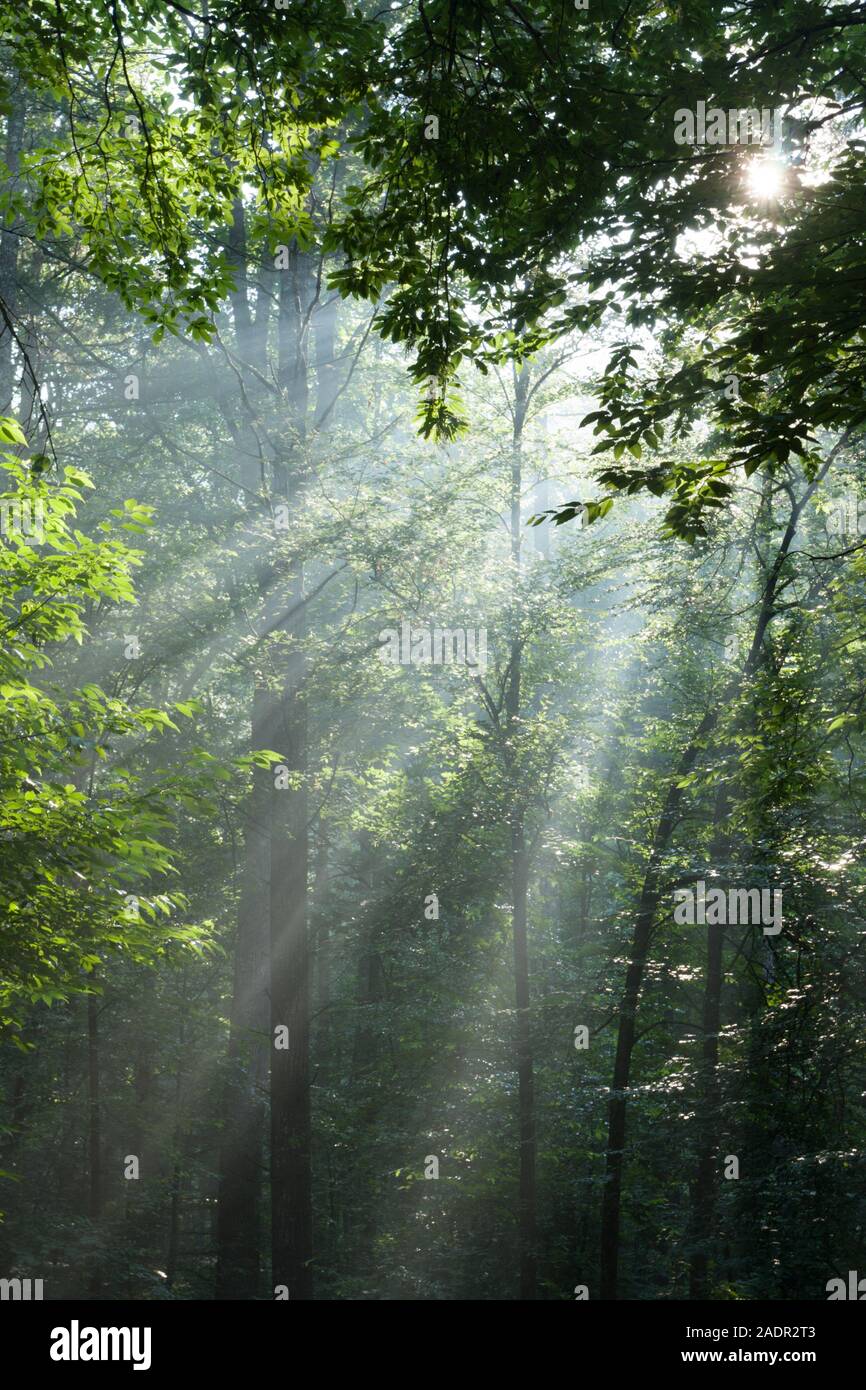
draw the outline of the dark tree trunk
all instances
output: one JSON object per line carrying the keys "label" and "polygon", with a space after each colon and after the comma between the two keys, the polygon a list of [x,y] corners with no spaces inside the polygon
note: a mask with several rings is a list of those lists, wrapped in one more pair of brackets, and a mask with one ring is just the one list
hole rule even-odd
{"label": "dark tree trunk", "polygon": [[[269,1006],[268,1002],[269,940],[270,812],[274,773],[257,767],[244,815],[244,858],[235,952],[231,1025],[226,1073],[223,1137],[220,1151],[216,1227],[217,1247],[216,1298],[237,1300],[257,1298],[260,1282],[265,1126],[265,1089],[268,1067]],[[227,252],[237,274],[238,290],[231,298],[236,351],[242,363],[263,370],[266,356],[269,297],[263,295],[254,321],[249,300],[244,213],[237,203]],[[275,697],[259,673],[252,695],[250,749],[272,748]],[[247,496],[255,497],[263,484],[258,465],[258,442],[253,421],[240,428],[232,421]],[[246,535],[244,548],[255,573],[261,601],[267,609],[270,581],[270,560],[261,553],[261,540],[254,525]],[[247,386],[247,399],[256,399],[257,383]]]}
{"label": "dark tree trunk", "polygon": [[721,1023],[721,994],[723,971],[723,927],[718,924],[707,924],[707,963],[702,1018],[703,1037],[698,1106],[698,1158],[692,1193],[692,1240],[693,1252],[690,1264],[690,1299],[702,1300],[707,1297],[709,1253],[713,1246],[720,1130],[720,1100],[718,1070],[718,1042]]}
{"label": "dark tree trunk", "polygon": [[[245,816],[245,860],[239,914],[225,1107],[225,1130],[221,1149],[217,1225],[217,1268],[216,1295],[218,1299],[249,1299],[257,1296],[260,1276],[260,1220],[265,1118],[263,1088],[267,1071],[269,1014],[267,1000],[270,842],[268,820],[273,774],[268,769],[255,769],[253,790]],[[252,747],[274,747],[270,740],[272,695],[260,686],[253,697]]]}
{"label": "dark tree trunk", "polygon": [[178,1032],[178,1055],[175,1079],[175,1093],[174,1102],[175,1116],[173,1142],[174,1149],[172,1170],[168,1242],[166,1260],[166,1285],[171,1288],[176,1280],[180,1250],[181,1210],[186,1162],[186,1127],[184,1123],[183,1089],[186,1037],[187,981],[184,969]]}
{"label": "dark tree trunk", "polygon": [[[88,1077],[88,1155],[89,1159],[88,1214],[91,1222],[98,1232],[100,1228],[104,1197],[102,1155],[100,1055],[99,1046],[99,1020],[97,995],[89,995],[87,1002],[87,1026],[88,1030],[87,1049]],[[89,1281],[89,1293],[98,1294],[101,1288],[100,1261],[101,1256],[97,1251]]]}
{"label": "dark tree trunk", "polygon": [[98,1003],[96,995],[89,995],[87,1004],[88,1044],[87,1048],[88,1068],[88,1144],[89,1166],[88,1212],[91,1222],[98,1223],[102,1214],[103,1197],[100,1074]]}
{"label": "dark tree trunk", "polygon": [[329,1062],[331,981],[332,968],[330,927],[325,908],[325,901],[328,885],[328,841],[320,819],[315,853],[314,888],[314,898],[316,918],[316,932],[315,941],[318,1027],[317,1032],[317,1073],[321,1074],[323,1085],[327,1081]]}
{"label": "dark tree trunk", "polygon": [[660,895],[659,876],[660,863],[676,824],[681,794],[676,784],[691,769],[698,752],[697,740],[707,733],[715,722],[715,715],[707,715],[702,722],[696,737],[681,759],[656,830],[654,842],[639,901],[624,989],[620,1005],[615,1063],[608,1112],[608,1134],[602,1204],[601,1237],[600,1297],[614,1300],[617,1296],[621,1194],[625,1152],[627,1100],[635,1038],[638,1001],[648,957],[652,928]]}
{"label": "dark tree trunk", "polygon": [[[370,1022],[370,1008],[384,998],[384,982],[375,921],[369,920],[363,924],[360,934],[356,982],[357,1022],[353,1040],[352,1073],[358,1079],[373,1066],[378,1053],[378,1032]],[[372,835],[363,829],[359,836],[360,861],[357,874],[358,889],[368,901],[373,897],[376,885],[376,855]],[[375,1112],[364,1110],[367,1121],[374,1123]]]}

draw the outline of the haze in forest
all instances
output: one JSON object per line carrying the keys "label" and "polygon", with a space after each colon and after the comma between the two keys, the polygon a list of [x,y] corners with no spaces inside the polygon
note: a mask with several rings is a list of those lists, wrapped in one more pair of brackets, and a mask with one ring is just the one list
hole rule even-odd
{"label": "haze in forest", "polygon": [[[0,623],[0,1295],[124,1300],[826,1300],[862,1264],[864,593],[863,19],[833,5],[686,6],[422,4],[77,4],[25,0],[0,19],[0,449]],[[721,140],[699,138],[713,109],[775,113],[772,152],[733,120]]]}

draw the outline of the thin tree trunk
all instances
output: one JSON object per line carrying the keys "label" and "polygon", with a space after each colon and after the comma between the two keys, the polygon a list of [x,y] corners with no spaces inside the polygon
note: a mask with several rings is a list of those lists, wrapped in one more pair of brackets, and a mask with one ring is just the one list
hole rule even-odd
{"label": "thin tree trunk", "polygon": [[608,1132],[602,1205],[600,1294],[602,1299],[615,1299],[617,1295],[621,1193],[626,1132],[626,1104],[635,1038],[637,1006],[649,949],[652,927],[660,895],[659,876],[660,864],[677,821],[681,795],[677,782],[689,772],[698,754],[698,740],[714,726],[717,715],[708,713],[703,719],[696,736],[680,760],[657,827],[648,866],[641,889],[623,995],[620,1004],[616,1053],[608,1113]]}
{"label": "thin tree trunk", "polygon": [[[272,816],[270,920],[271,924],[271,1031],[284,1024],[288,1030],[288,1047],[271,1050],[271,1183],[273,1283],[286,1286],[291,1299],[311,1299],[313,1294],[311,1156],[309,1066],[310,1016],[310,979],[306,913],[308,856],[307,797],[303,788],[272,793],[284,801],[275,805]],[[285,755],[288,766],[303,775],[306,769],[306,720],[302,701],[289,689],[281,703],[277,748]]]}
{"label": "thin tree trunk", "polygon": [[[13,329],[18,309],[19,298],[17,276],[19,239],[17,227],[0,227],[0,415],[11,414],[15,378]],[[7,130],[4,154],[4,160],[11,180],[15,179],[19,170],[24,131],[25,115],[23,92],[20,85],[14,85],[7,117]]]}
{"label": "thin tree trunk", "polygon": [[520,1296],[522,1300],[535,1300],[537,1275],[536,1258],[536,1146],[533,1059],[530,1016],[530,981],[527,930],[528,859],[522,815],[516,819],[512,829],[512,850],[513,946],[517,1019],[517,1059],[520,1161],[519,1176]]}
{"label": "thin tree trunk", "polygon": [[510,500],[510,526],[512,573],[512,634],[508,684],[505,697],[506,729],[506,766],[511,784],[511,873],[512,927],[516,1014],[516,1064],[518,1085],[519,1176],[518,1181],[518,1220],[521,1300],[534,1300],[537,1295],[537,1216],[534,1069],[531,1032],[530,972],[527,934],[529,861],[525,827],[525,789],[517,784],[521,773],[510,752],[519,731],[523,641],[520,618],[522,435],[527,412],[530,370],[526,365],[516,374]]}
{"label": "thin tree trunk", "polygon": [[327,1083],[329,1064],[331,983],[332,966],[330,925],[325,910],[325,898],[328,886],[328,861],[329,845],[320,816],[315,856],[314,885],[314,897],[317,927],[316,934],[316,963],[318,1027],[317,1072],[321,1074],[323,1084]]}
{"label": "thin tree trunk", "polygon": [[89,1166],[88,1213],[91,1221],[97,1223],[101,1216],[103,1201],[100,1077],[98,1003],[96,995],[89,995],[87,1003],[88,1044],[87,1050],[88,1064],[88,1110],[89,1114],[88,1141]]}
{"label": "thin tree trunk", "polygon": [[706,1299],[708,1284],[708,1254],[713,1242],[717,1180],[720,1098],[718,1071],[718,1041],[721,1022],[721,992],[723,972],[723,927],[719,924],[707,924],[707,965],[702,1020],[702,1061],[698,1103],[699,1151],[692,1197],[693,1251],[690,1266],[690,1299]]}
{"label": "thin tree trunk", "polygon": [[[713,1247],[720,1130],[720,1092],[718,1072],[719,1036],[721,1025],[721,999],[723,976],[724,932],[722,924],[707,923],[707,959],[702,1014],[702,1042],[696,1106],[698,1141],[697,1161],[691,1196],[691,1222],[690,1299],[702,1300],[707,1296],[710,1253]],[[710,853],[710,862],[715,864],[728,842],[728,836],[721,828],[726,824],[730,808],[730,788],[724,784],[719,790],[715,805],[715,833]]]}
{"label": "thin tree trunk", "polygon": [[[284,640],[284,670],[274,744],[299,783],[271,793],[271,873],[270,896],[271,979],[271,1028],[288,1028],[288,1047],[271,1049],[271,1202],[272,1278],[274,1286],[285,1286],[291,1299],[310,1300],[313,1296],[312,1194],[310,1083],[310,969],[307,916],[309,841],[308,800],[304,784],[307,768],[307,722],[303,686],[305,675],[303,644],[306,633],[303,564],[293,559],[289,567],[289,610],[279,627]],[[291,433],[284,458],[275,462],[275,493],[293,507],[300,506],[302,479],[298,460],[304,440],[308,404],[306,311],[311,301],[308,266],[296,246],[291,247],[290,268],[280,281],[278,378],[290,411]]]}
{"label": "thin tree trunk", "polygon": [[182,993],[178,1035],[178,1056],[175,1080],[175,1119],[173,1141],[174,1152],[172,1172],[168,1245],[166,1261],[166,1284],[170,1288],[176,1280],[180,1246],[181,1204],[186,1154],[185,1127],[183,1121],[183,1085],[186,1038],[186,1002],[187,990],[186,969],[183,970]]}
{"label": "thin tree trunk", "polygon": [[[87,1051],[88,1073],[88,1141],[89,1168],[88,1213],[90,1221],[98,1231],[101,1220],[104,1193],[103,1188],[101,1116],[99,1032],[98,1015],[98,1001],[96,995],[89,995],[87,1002],[87,1024],[88,1032]],[[89,1281],[90,1294],[98,1294],[101,1287],[100,1264],[101,1255],[97,1252]]]}
{"label": "thin tree trunk", "polygon": [[[259,1234],[265,1115],[261,1089],[266,1072],[268,1015],[266,992],[269,948],[267,934],[269,858],[268,810],[273,774],[266,769],[255,769],[253,791],[246,811],[244,875],[240,900],[225,1105],[225,1131],[221,1149],[217,1225],[217,1299],[254,1299],[258,1291],[261,1262]],[[252,747],[270,747],[271,692],[259,686],[253,696]]]}
{"label": "thin tree trunk", "polygon": [[[368,920],[362,926],[360,933],[356,983],[357,1021],[353,1040],[352,1067],[353,1077],[359,1078],[372,1067],[378,1052],[378,1034],[369,1021],[370,1006],[381,1002],[383,995],[382,965],[378,949],[375,921]],[[370,831],[362,830],[359,835],[359,852],[360,862],[357,874],[358,887],[366,900],[371,900],[375,890],[375,849]],[[372,1122],[372,1114],[366,1117]]]}

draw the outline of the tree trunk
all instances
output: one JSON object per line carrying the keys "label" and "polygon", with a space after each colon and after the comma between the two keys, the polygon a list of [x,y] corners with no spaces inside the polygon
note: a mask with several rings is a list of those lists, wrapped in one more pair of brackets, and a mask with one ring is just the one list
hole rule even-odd
{"label": "tree trunk", "polygon": [[[288,1030],[288,1047],[271,1049],[271,1182],[273,1285],[286,1285],[291,1299],[311,1299],[313,1292],[309,1075],[310,985],[306,911],[308,853],[307,798],[304,788],[272,792],[270,921],[271,925],[271,1031],[284,1024]],[[289,685],[280,703],[276,747],[285,757],[288,767],[303,774],[306,769],[306,722],[303,702]]]}
{"label": "tree trunk", "polygon": [[[269,939],[270,814],[273,772],[256,767],[244,818],[244,859],[235,948],[234,975],[224,1105],[223,1137],[220,1149],[216,1227],[217,1248],[216,1299],[255,1299],[260,1281],[265,1122],[264,1092],[268,1065],[269,1007],[268,1003]],[[242,363],[264,370],[270,297],[262,295],[254,322],[249,301],[244,212],[236,202],[228,253],[239,283],[231,302],[236,351]],[[252,696],[250,749],[275,747],[272,738],[274,696],[258,672]],[[232,428],[239,447],[244,486],[249,496],[258,495],[262,481],[258,467],[258,441],[252,421],[247,428]],[[253,565],[262,602],[268,602],[270,559],[261,553],[261,540],[253,524],[247,534],[244,550]],[[248,397],[255,399],[256,385],[247,386]]]}
{"label": "tree trunk", "polygon": [[[710,1256],[713,1249],[719,1142],[721,1136],[720,1093],[718,1074],[719,1037],[721,1026],[721,998],[723,978],[724,931],[722,924],[707,923],[707,959],[702,1012],[702,1040],[696,1104],[697,1142],[697,1160],[691,1192],[691,1218],[690,1299],[702,1300],[707,1297]],[[717,794],[714,812],[715,831],[709,855],[710,864],[716,864],[728,846],[729,837],[722,828],[727,825],[731,803],[731,788],[723,783]]]}
{"label": "tree trunk", "polygon": [[[260,1270],[259,1232],[264,1130],[263,1086],[267,1065],[268,1008],[266,994],[269,947],[267,933],[269,860],[268,809],[273,774],[266,769],[255,769],[253,790],[245,815],[245,864],[239,911],[225,1107],[226,1119],[220,1166],[217,1235],[218,1247],[216,1297],[220,1299],[255,1298],[258,1289]],[[268,747],[270,693],[260,686],[253,695],[252,747]]]}
{"label": "tree trunk", "polygon": [[660,895],[659,872],[661,861],[676,824],[681,795],[676,783],[690,771],[698,752],[698,740],[714,726],[717,715],[708,713],[703,719],[695,737],[680,760],[659,821],[639,900],[624,990],[620,1005],[616,1053],[608,1114],[608,1133],[602,1206],[600,1295],[603,1300],[617,1298],[620,1210],[626,1131],[626,1104],[635,1039],[637,1005],[648,956],[652,927]]}
{"label": "tree trunk", "polygon": [[699,1085],[698,1116],[698,1158],[692,1194],[692,1249],[689,1298],[699,1300],[707,1298],[709,1253],[713,1243],[718,1157],[720,1098],[718,1074],[718,1042],[721,1023],[721,992],[723,973],[723,927],[719,924],[707,924],[707,964],[702,1021],[702,1061]]}
{"label": "tree trunk", "polygon": [[91,1221],[96,1223],[100,1220],[103,1203],[100,1072],[98,1012],[98,1003],[96,995],[88,995],[87,1007],[88,1041],[87,1051],[88,1063],[88,1106],[89,1116],[88,1139],[89,1169],[88,1212]]}
{"label": "tree trunk", "polygon": [[[310,973],[307,915],[309,841],[307,795],[304,784],[307,767],[307,722],[304,690],[305,666],[303,643],[306,633],[303,564],[293,558],[288,571],[289,610],[281,620],[283,674],[273,746],[299,784],[271,792],[271,873],[270,896],[271,981],[271,1199],[272,1279],[274,1286],[285,1286],[291,1299],[311,1300],[313,1294],[312,1194],[310,1087]],[[308,310],[312,301],[308,265],[296,246],[291,247],[289,268],[280,281],[278,379],[288,407],[291,424],[284,458],[275,461],[275,493],[293,507],[301,505],[302,478],[298,460],[305,437],[308,402],[307,360]],[[288,1030],[288,1048],[273,1047],[274,1029],[284,1025]]]}
{"label": "tree trunk", "polygon": [[183,1118],[183,1090],[186,1037],[187,985],[186,971],[184,967],[182,982],[182,991],[178,1033],[178,1057],[175,1079],[173,1153],[169,1222],[169,1230],[166,1260],[166,1284],[170,1289],[176,1280],[180,1250],[181,1208],[186,1162],[186,1129]]}
{"label": "tree trunk", "polygon": [[522,434],[527,412],[530,368],[526,366],[515,372],[515,394],[510,501],[510,529],[512,572],[512,601],[509,679],[505,694],[506,733],[505,762],[510,783],[511,815],[511,876],[512,926],[516,1013],[516,1065],[518,1085],[519,1174],[518,1183],[518,1221],[521,1300],[534,1300],[537,1295],[537,1214],[534,1079],[530,1005],[530,975],[527,932],[529,860],[525,827],[525,790],[520,784],[520,764],[512,758],[514,743],[519,733],[523,643],[520,608],[522,453]]}
{"label": "tree trunk", "polygon": [[528,859],[523,821],[519,815],[512,828],[512,851],[513,946],[517,1019],[517,1057],[520,1160],[519,1167],[520,1296],[523,1301],[536,1299],[536,1148],[533,1058],[530,1019],[530,983],[527,932]]}
{"label": "tree trunk", "polygon": [[325,899],[328,887],[329,843],[320,816],[316,844],[314,878],[314,899],[316,919],[315,949],[316,965],[318,1027],[317,1032],[317,1074],[321,1074],[322,1084],[327,1084],[329,1065],[331,982],[332,963],[330,926],[325,909]]}
{"label": "tree trunk", "polygon": [[[16,227],[0,227],[0,415],[11,414],[15,383],[13,330],[18,309],[18,289],[17,274],[19,238]],[[23,141],[25,114],[23,93],[20,85],[14,86],[7,118],[7,129],[4,158],[11,182],[18,174]]]}
{"label": "tree trunk", "polygon": [[[88,1076],[88,1153],[89,1159],[88,1216],[97,1233],[100,1225],[104,1199],[102,1157],[99,1035],[97,996],[89,994],[87,1002],[87,1025],[88,1029],[87,1050]],[[101,1254],[97,1251],[89,1282],[90,1294],[98,1294],[101,1287],[100,1265]]]}
{"label": "tree trunk", "polygon": [[322,428],[330,419],[339,389],[339,373],[336,357],[337,300],[332,296],[325,301],[314,317],[314,328],[317,383],[315,410],[317,430]]}

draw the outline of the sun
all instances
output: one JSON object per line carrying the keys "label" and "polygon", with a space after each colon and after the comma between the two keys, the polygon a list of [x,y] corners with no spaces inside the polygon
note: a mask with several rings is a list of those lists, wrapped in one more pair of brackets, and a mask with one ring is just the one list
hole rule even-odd
{"label": "sun", "polygon": [[745,185],[752,198],[764,201],[771,201],[781,196],[785,183],[785,167],[780,160],[762,155],[753,159],[748,163],[745,173]]}

